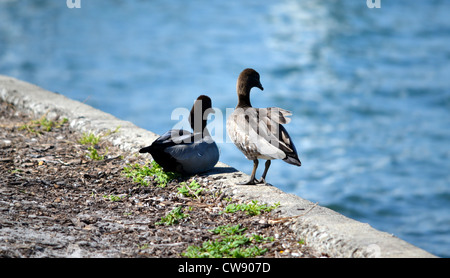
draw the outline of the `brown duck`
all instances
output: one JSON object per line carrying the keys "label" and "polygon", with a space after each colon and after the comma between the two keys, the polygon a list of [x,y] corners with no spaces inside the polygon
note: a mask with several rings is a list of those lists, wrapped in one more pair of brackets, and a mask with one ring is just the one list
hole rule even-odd
{"label": "brown duck", "polygon": [[[253,69],[247,68],[240,73],[237,82],[237,87],[238,103],[235,110],[227,120],[227,133],[230,138],[247,159],[252,160],[254,164],[250,179],[242,184],[251,184],[262,183],[266,184],[266,175],[271,163],[272,159],[281,159],[286,162],[298,166],[302,166],[291,138],[286,130],[282,125],[291,122],[288,116],[293,115],[288,111],[278,107],[260,108],[252,108],[250,100],[250,90],[254,87],[264,90],[260,82],[260,74]],[[259,163],[258,159],[266,159],[265,168],[261,180],[255,179],[255,174]]]}

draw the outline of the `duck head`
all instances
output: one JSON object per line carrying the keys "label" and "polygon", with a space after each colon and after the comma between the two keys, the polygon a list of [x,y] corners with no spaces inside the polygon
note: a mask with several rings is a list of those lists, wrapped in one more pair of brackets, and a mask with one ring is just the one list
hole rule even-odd
{"label": "duck head", "polygon": [[239,101],[237,107],[251,107],[250,100],[250,91],[254,86],[264,91],[264,89],[260,81],[260,76],[258,72],[250,68],[248,68],[243,70],[240,74],[238,78],[236,88],[237,86],[237,92]]}
{"label": "duck head", "polygon": [[200,132],[204,135],[202,136],[208,135],[208,132],[206,128],[208,115],[214,113],[214,110],[212,108],[212,101],[208,96],[204,95],[200,95],[194,103],[190,112],[189,121],[190,124],[195,133]]}

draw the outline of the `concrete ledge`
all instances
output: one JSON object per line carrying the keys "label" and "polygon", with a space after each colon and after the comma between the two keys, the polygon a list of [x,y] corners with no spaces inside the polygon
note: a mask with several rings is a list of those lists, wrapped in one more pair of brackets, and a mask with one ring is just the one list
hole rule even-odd
{"label": "concrete ledge", "polygon": [[[376,230],[367,224],[356,221],[331,210],[294,195],[288,194],[273,186],[250,186],[236,185],[237,181],[248,178],[247,175],[225,164],[219,162],[215,169],[210,172],[210,176],[222,185],[226,194],[250,200],[256,200],[270,204],[280,202],[281,215],[284,221],[293,228],[300,238],[305,240],[308,245],[333,257],[382,257],[387,258],[414,257],[431,258],[435,256],[396,237],[387,233]],[[136,126],[130,122],[124,121],[90,106],[70,99],[62,95],[48,91],[31,84],[6,76],[0,75],[0,99],[13,104],[20,109],[31,111],[37,116],[46,114],[49,119],[60,117],[67,117],[72,128],[81,132],[91,132],[99,134],[107,130],[113,130],[120,126],[119,132],[108,137],[113,144],[126,151],[134,152],[156,139],[158,135]]]}

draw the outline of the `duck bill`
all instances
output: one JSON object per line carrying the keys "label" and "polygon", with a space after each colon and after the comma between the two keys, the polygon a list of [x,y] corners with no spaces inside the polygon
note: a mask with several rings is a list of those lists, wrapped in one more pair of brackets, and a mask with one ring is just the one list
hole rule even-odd
{"label": "duck bill", "polygon": [[259,83],[256,87],[262,90],[263,92],[264,89],[261,83]]}

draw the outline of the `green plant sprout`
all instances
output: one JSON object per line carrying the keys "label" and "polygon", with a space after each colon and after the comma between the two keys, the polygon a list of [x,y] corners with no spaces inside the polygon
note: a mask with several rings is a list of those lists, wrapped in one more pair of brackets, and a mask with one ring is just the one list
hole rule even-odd
{"label": "green plant sprout", "polygon": [[237,204],[233,203],[228,205],[227,206],[223,211],[222,213],[234,213],[238,211],[242,211],[246,212],[247,215],[259,215],[263,212],[269,212],[279,207],[280,203],[278,202],[271,206],[270,206],[266,204],[258,204],[258,201],[254,200],[253,199],[250,203],[246,204]]}
{"label": "green plant sprout", "polygon": [[179,223],[179,220],[183,219],[189,216],[188,214],[183,213],[182,208],[181,206],[175,208],[164,217],[160,218],[162,219],[154,224],[159,225],[165,225],[167,226],[177,224]]}
{"label": "green plant sprout", "polygon": [[193,180],[189,185],[185,182],[182,182],[180,187],[178,187],[178,193],[179,193],[186,197],[196,198],[198,199],[200,194],[206,189],[204,188],[202,188],[200,184],[195,180]]}
{"label": "green plant sprout", "polygon": [[149,177],[154,177],[154,179],[157,183],[159,187],[164,187],[171,181],[179,176],[179,174],[172,172],[165,172],[161,166],[154,161],[152,161],[149,167],[148,163],[141,165],[137,163],[132,165],[128,163],[128,166],[124,167],[123,172],[126,177],[132,178],[133,182],[140,184],[144,186],[149,186],[150,182]]}
{"label": "green plant sprout", "polygon": [[33,120],[28,123],[23,125],[19,127],[19,130],[27,130],[28,132],[40,135],[44,132],[48,132],[52,131],[53,128],[61,128],[63,124],[67,123],[68,119],[67,118],[63,118],[63,119],[57,122],[46,119],[46,115],[44,115],[38,120]]}
{"label": "green plant sprout", "polygon": [[248,258],[262,255],[267,252],[268,248],[261,248],[256,244],[269,242],[274,240],[273,237],[263,237],[259,235],[251,234],[253,235],[245,235],[241,234],[247,229],[239,225],[233,226],[228,225],[224,226],[221,226],[209,231],[222,237],[213,241],[209,240],[203,243],[202,246],[190,246],[181,254],[185,257],[192,258]]}

